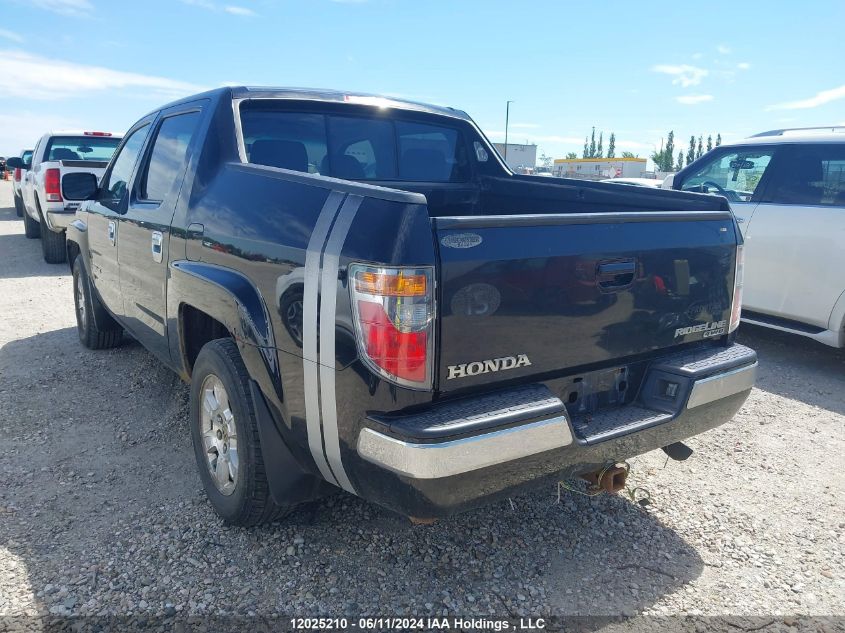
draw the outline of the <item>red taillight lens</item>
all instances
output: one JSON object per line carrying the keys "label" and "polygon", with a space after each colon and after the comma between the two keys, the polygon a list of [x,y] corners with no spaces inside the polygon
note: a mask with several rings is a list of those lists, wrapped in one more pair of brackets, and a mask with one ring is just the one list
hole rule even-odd
{"label": "red taillight lens", "polygon": [[47,200],[53,202],[58,201],[59,203],[62,199],[60,184],[60,170],[55,168],[45,170],[44,183],[44,187]]}
{"label": "red taillight lens", "polygon": [[363,361],[379,374],[397,384],[420,388],[429,388],[432,382],[434,302],[433,297],[433,278],[431,269],[380,267],[353,264],[350,268],[350,285],[358,344]]}
{"label": "red taillight lens", "polygon": [[744,264],[744,246],[738,245],[736,255],[735,280],[729,329],[729,333],[737,329],[740,323],[743,292]]}
{"label": "red taillight lens", "polygon": [[20,182],[21,178],[21,174],[22,170],[19,168],[15,168],[14,173],[14,179],[16,182]]}
{"label": "red taillight lens", "polygon": [[395,327],[382,306],[377,303],[362,301],[358,303],[359,322],[362,331],[364,348],[368,357],[377,362],[378,366],[389,374],[416,383],[422,383],[426,381],[427,343],[427,332],[402,332]]}

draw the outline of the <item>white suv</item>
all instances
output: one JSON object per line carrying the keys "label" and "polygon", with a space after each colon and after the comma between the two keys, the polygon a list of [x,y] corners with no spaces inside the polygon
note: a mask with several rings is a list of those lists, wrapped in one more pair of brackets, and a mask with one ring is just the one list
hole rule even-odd
{"label": "white suv", "polygon": [[81,132],[54,132],[45,134],[37,143],[33,151],[31,165],[24,165],[27,167],[21,188],[26,236],[30,238],[41,237],[44,259],[49,263],[60,263],[66,260],[65,243],[65,229],[72,220],[79,205],[79,200],[71,202],[63,195],[62,179],[66,174],[76,172],[93,172],[99,177],[104,171],[122,136],[105,132]]}
{"label": "white suv", "polygon": [[736,216],[745,240],[745,268],[742,316],[744,321],[805,336],[835,347],[845,347],[845,127],[774,130],[715,148],[667,180],[663,185],[682,190],[720,194],[726,197]]}

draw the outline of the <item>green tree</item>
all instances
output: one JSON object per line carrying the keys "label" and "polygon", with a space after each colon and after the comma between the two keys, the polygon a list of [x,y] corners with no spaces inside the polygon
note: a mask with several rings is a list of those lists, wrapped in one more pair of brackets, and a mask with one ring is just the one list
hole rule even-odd
{"label": "green tree", "polygon": [[712,150],[713,146],[712,139],[712,135],[708,135],[706,147],[706,151],[709,152]]}
{"label": "green tree", "polygon": [[661,147],[661,151],[656,151],[652,153],[651,158],[655,164],[655,169],[659,171],[671,171],[674,165],[674,131],[668,133],[666,145]]}
{"label": "green tree", "polygon": [[594,158],[596,155],[596,146],[595,131],[595,127],[593,127],[592,130],[588,156],[590,158]]}
{"label": "green tree", "polygon": [[690,142],[686,157],[686,163],[689,164],[695,160],[695,136],[690,136]]}
{"label": "green tree", "polygon": [[588,146],[588,141],[586,136],[585,139],[582,158],[588,158],[589,149]]}
{"label": "green tree", "polygon": [[699,158],[703,155],[702,140],[702,136],[699,136],[697,146],[696,155],[696,159]]}
{"label": "green tree", "polygon": [[609,158],[615,158],[615,135],[612,131],[609,138],[607,156]]}
{"label": "green tree", "polygon": [[577,159],[577,155],[576,152],[568,152],[566,155],[566,159]]}
{"label": "green tree", "polygon": [[540,157],[540,163],[542,167],[547,169],[551,167],[553,163],[553,159],[551,156],[547,156],[544,151]]}
{"label": "green tree", "polygon": [[680,171],[684,166],[684,154],[682,150],[678,152],[677,161],[675,168],[676,171]]}
{"label": "green tree", "polygon": [[666,144],[664,155],[663,171],[671,171],[673,166],[674,150],[674,131],[669,131]]}
{"label": "green tree", "polygon": [[721,145],[722,141],[720,133],[717,133],[717,135],[715,143],[715,147],[717,147]]}
{"label": "green tree", "polygon": [[603,156],[603,132],[600,132],[599,140],[597,146],[596,157],[598,158],[602,158]]}
{"label": "green tree", "polygon": [[623,151],[621,154],[621,158],[638,158],[638,155],[636,155],[632,152],[628,151]]}

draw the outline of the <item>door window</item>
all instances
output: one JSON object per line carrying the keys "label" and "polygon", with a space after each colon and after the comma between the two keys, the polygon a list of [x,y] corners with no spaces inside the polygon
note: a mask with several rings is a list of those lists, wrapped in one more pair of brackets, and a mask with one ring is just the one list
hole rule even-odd
{"label": "door window", "polygon": [[749,202],[754,194],[768,167],[773,155],[773,148],[764,148],[744,147],[722,153],[701,165],[685,177],[681,187],[682,190],[723,195],[731,202]]}
{"label": "door window", "polygon": [[129,183],[136,163],[149,130],[149,125],[145,125],[133,132],[127,139],[114,160],[112,167],[101,189],[101,202],[111,208],[116,209],[126,201]]}
{"label": "door window", "polygon": [[184,172],[187,153],[194,133],[200,120],[201,112],[195,111],[165,118],[159,127],[139,192],[139,198],[143,200],[156,201],[163,201],[170,192],[174,184]]}
{"label": "door window", "polygon": [[778,168],[772,175],[771,183],[763,201],[781,204],[835,206],[845,206],[845,145],[831,144],[818,144],[810,146],[792,146],[785,149]]}

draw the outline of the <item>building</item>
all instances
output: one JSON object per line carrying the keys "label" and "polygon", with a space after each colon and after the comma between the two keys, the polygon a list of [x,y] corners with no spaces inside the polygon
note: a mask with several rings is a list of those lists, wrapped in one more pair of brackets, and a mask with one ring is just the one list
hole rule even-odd
{"label": "building", "polygon": [[504,143],[494,143],[495,148],[505,161],[508,166],[515,172],[520,173],[532,173],[536,166],[537,154],[537,144],[520,144],[508,143],[506,152]]}
{"label": "building", "polygon": [[559,177],[576,178],[596,180],[619,177],[638,178],[645,177],[647,159],[643,158],[579,158],[574,159],[555,159],[552,169],[552,175]]}

